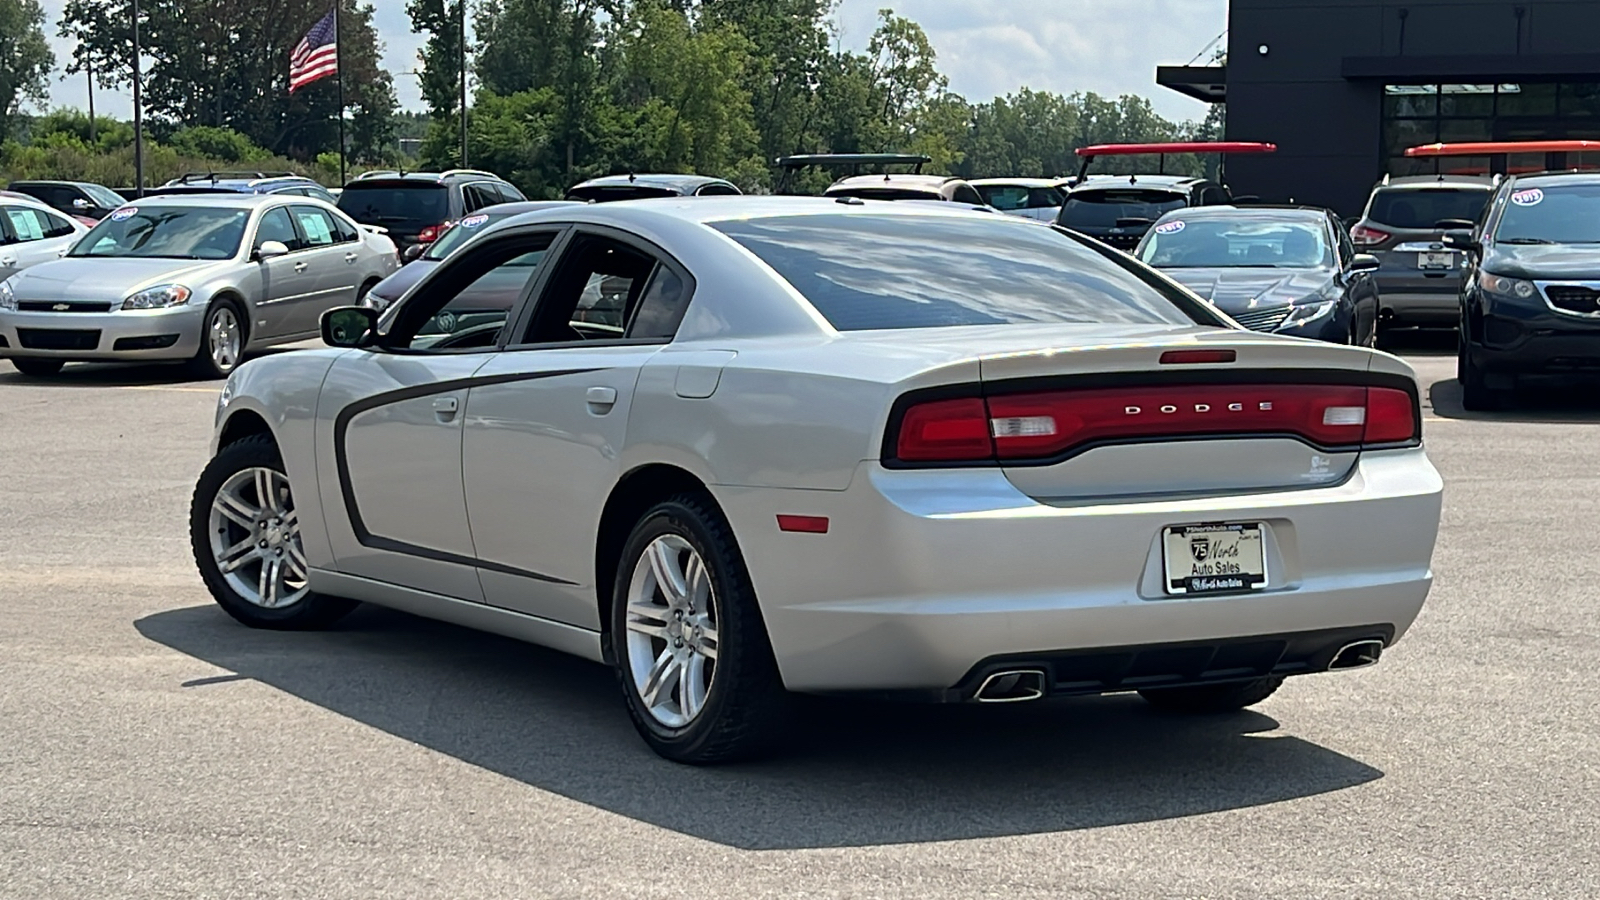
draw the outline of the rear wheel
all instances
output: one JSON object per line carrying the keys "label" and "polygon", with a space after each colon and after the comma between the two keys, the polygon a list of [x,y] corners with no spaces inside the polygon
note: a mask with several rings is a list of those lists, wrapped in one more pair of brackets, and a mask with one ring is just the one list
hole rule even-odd
{"label": "rear wheel", "polygon": [[228,298],[213,301],[206,313],[202,327],[200,346],[196,354],[189,362],[189,368],[196,376],[205,379],[226,378],[241,362],[247,331],[247,322],[242,310],[236,301]]}
{"label": "rear wheel", "polygon": [[787,702],[747,570],[730,528],[718,510],[702,496],[686,493],[654,507],[643,515],[624,546],[614,586],[609,636],[621,685],[632,721],[645,741],[662,757],[695,765],[724,762],[760,755],[772,747],[783,726]]}
{"label": "rear wheel", "polygon": [[279,451],[268,435],[252,435],[222,448],[202,472],[191,502],[191,546],[197,566],[215,601],[232,617],[251,627],[285,630],[315,629],[329,625],[356,607],[353,601],[316,594],[309,589],[307,564],[300,537],[299,515]]}
{"label": "rear wheel", "polygon": [[59,373],[64,365],[64,361],[52,359],[30,358],[12,358],[10,361],[17,371],[23,375],[31,377],[48,377]]}
{"label": "rear wheel", "polygon": [[1140,695],[1153,706],[1167,711],[1191,714],[1221,713],[1239,710],[1262,701],[1274,693],[1282,684],[1283,677],[1268,677],[1246,682],[1198,686],[1140,690]]}

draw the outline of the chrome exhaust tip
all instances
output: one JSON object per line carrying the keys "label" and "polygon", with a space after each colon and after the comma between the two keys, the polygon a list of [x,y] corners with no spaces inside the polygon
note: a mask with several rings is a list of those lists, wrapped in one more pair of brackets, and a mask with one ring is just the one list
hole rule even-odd
{"label": "chrome exhaust tip", "polygon": [[1372,639],[1355,642],[1342,647],[1334,656],[1329,666],[1329,671],[1364,668],[1378,663],[1385,644],[1380,640]]}
{"label": "chrome exhaust tip", "polygon": [[988,676],[982,683],[974,695],[974,701],[981,703],[1000,703],[1023,702],[1042,698],[1045,693],[1045,672],[1040,669],[1000,670]]}

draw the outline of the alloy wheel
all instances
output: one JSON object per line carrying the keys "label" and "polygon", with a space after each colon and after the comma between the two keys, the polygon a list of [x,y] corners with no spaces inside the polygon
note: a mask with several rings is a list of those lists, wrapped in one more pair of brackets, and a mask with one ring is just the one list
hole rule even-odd
{"label": "alloy wheel", "polygon": [[667,728],[682,728],[691,722],[704,708],[715,678],[718,643],[716,600],[709,572],[699,554],[685,538],[669,533],[650,541],[638,561],[629,584],[625,614],[627,663],[632,686],[652,718]]}
{"label": "alloy wheel", "polygon": [[213,364],[219,372],[226,373],[230,371],[238,364],[241,348],[241,338],[239,322],[232,309],[227,306],[220,306],[213,311],[209,320],[207,337],[208,347]]}
{"label": "alloy wheel", "polygon": [[209,522],[211,552],[219,571],[228,584],[245,602],[264,608],[282,608],[295,603],[308,593],[307,566],[301,542],[299,524],[286,474],[270,468],[252,467],[239,470],[224,481],[211,503]]}

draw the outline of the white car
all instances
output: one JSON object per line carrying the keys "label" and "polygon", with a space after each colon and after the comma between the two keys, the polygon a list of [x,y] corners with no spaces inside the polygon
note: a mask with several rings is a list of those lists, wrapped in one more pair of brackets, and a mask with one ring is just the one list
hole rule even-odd
{"label": "white car", "polygon": [[21,270],[37,264],[60,258],[89,228],[82,223],[57,211],[45,204],[8,192],[0,198],[0,281]]}
{"label": "white car", "polygon": [[[1212,711],[1256,703],[1289,676],[1370,665],[1408,629],[1427,595],[1443,485],[1421,446],[1419,392],[1410,368],[1389,354],[1247,332],[1143,264],[1080,236],[958,206],[750,197],[652,200],[547,209],[498,222],[442,262],[383,314],[362,306],[324,315],[324,348],[251,360],[232,375],[219,397],[213,452],[195,490],[190,529],[198,569],[222,609],[253,627],[320,628],[362,600],[529,640],[615,666],[637,730],[663,756],[703,764],[770,748],[780,733],[787,692],[876,692],[958,703],[1136,690],[1165,708]],[[457,296],[510,267],[524,280],[518,301],[496,319],[452,331],[437,322]],[[598,289],[619,302],[583,306]]]}
{"label": "white car", "polygon": [[975,188],[986,204],[1005,213],[1046,223],[1054,223],[1065,200],[1066,192],[1072,183],[1070,179],[1006,178],[973,179],[970,184]]}

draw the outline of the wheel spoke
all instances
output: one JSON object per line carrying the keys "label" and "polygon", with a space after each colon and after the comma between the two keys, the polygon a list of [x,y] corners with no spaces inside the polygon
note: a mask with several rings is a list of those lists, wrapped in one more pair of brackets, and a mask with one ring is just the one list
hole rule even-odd
{"label": "wheel spoke", "polygon": [[260,559],[260,553],[255,538],[251,535],[224,550],[216,557],[219,570],[224,574],[230,573],[249,563]]}
{"label": "wheel spoke", "polygon": [[707,686],[705,678],[705,659],[697,655],[691,655],[684,667],[684,671],[680,681],[680,708],[685,718],[693,718],[704,705],[707,693]]}
{"label": "wheel spoke", "polygon": [[656,581],[671,607],[680,607],[686,598],[687,588],[677,560],[677,553],[663,540],[657,540],[648,547],[648,554],[653,573]]}
{"label": "wheel spoke", "polygon": [[254,482],[257,495],[257,501],[263,510],[270,512],[278,508],[277,500],[272,483],[273,479],[270,470],[263,468],[257,468],[254,474],[255,478]]}
{"label": "wheel spoke", "polygon": [[651,623],[634,619],[630,617],[626,624],[627,630],[662,640],[668,640],[667,631],[665,625]]}
{"label": "wheel spoke", "polygon": [[717,659],[718,645],[718,637],[716,626],[708,622],[702,625],[699,637],[699,652],[706,657],[713,660]]}
{"label": "wheel spoke", "polygon": [[286,554],[283,560],[291,575],[302,581],[308,579],[308,566],[301,549],[296,542],[290,541],[285,546]]}
{"label": "wheel spoke", "polygon": [[282,564],[279,560],[273,559],[267,561],[262,564],[259,577],[259,595],[263,606],[271,608],[278,605],[278,595],[279,573]]}
{"label": "wheel spoke", "polygon": [[260,509],[250,504],[234,494],[226,491],[220,491],[214,500],[213,505],[214,510],[236,524],[246,529],[254,529],[261,513]]}
{"label": "wheel spoke", "polygon": [[682,673],[682,668],[677,657],[669,646],[660,654],[651,669],[641,689],[641,698],[647,707],[657,707],[665,696],[670,696],[673,687],[678,683]]}
{"label": "wheel spoke", "polygon": [[708,571],[698,553],[689,552],[685,575],[685,595],[690,607],[698,611],[709,609],[710,580]]}

